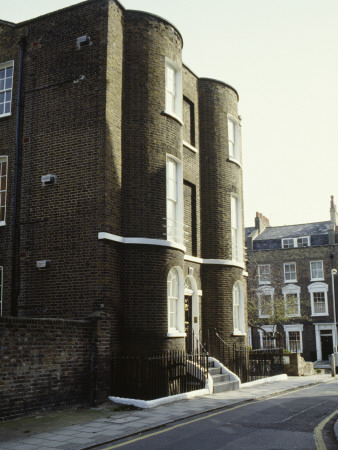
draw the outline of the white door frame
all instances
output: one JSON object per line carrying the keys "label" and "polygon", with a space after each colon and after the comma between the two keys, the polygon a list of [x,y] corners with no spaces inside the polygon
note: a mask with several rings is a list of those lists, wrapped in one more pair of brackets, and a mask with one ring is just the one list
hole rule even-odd
{"label": "white door frame", "polygon": [[[192,328],[196,337],[200,342],[200,298],[202,295],[202,291],[197,289],[197,283],[195,278],[191,275],[187,275],[186,279],[189,279],[190,283],[192,289],[187,289],[185,286],[184,292],[184,296],[192,296]],[[194,321],[196,317],[196,322]]]}

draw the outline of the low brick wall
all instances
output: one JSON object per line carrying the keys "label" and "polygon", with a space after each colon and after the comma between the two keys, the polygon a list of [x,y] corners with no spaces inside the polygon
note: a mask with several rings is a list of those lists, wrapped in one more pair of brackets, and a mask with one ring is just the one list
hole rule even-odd
{"label": "low brick wall", "polygon": [[287,375],[292,376],[303,376],[316,374],[315,373],[313,365],[313,362],[306,362],[303,357],[299,354],[296,353],[284,354],[284,370]]}
{"label": "low brick wall", "polygon": [[[105,318],[100,324],[100,317],[79,321],[56,319],[40,319],[1,317],[0,322],[1,363],[0,374],[0,421],[24,416],[40,410],[69,405],[76,403],[95,402],[95,395],[104,398],[109,380],[110,361],[109,342],[106,338],[109,334],[109,320]],[[102,353],[106,353],[108,364],[102,363]],[[103,346],[100,343],[100,336],[103,332]],[[106,377],[102,384],[102,376]],[[98,368],[100,373],[96,373]]]}

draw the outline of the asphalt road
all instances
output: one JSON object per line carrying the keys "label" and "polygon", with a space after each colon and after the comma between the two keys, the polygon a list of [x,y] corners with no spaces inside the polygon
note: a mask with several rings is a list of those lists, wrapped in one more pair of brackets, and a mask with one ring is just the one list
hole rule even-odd
{"label": "asphalt road", "polygon": [[338,382],[334,382],[301,389],[266,399],[238,405],[171,424],[165,427],[99,448],[108,450],[116,448],[144,450],[155,449],[194,450],[215,449],[254,450],[303,449],[338,450],[338,445],[333,434],[333,425],[338,416]]}

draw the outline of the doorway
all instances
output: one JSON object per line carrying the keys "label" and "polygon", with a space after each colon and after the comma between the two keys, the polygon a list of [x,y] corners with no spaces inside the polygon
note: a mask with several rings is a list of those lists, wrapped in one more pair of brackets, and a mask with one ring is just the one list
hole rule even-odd
{"label": "doorway", "polygon": [[185,278],[184,295],[185,323],[186,341],[186,351],[191,352],[195,350],[196,341],[200,341],[200,298],[201,292],[197,288],[197,283],[194,277],[190,274]]}
{"label": "doorway", "polygon": [[185,322],[186,344],[186,352],[189,352],[188,353],[193,351],[193,336],[192,329],[193,331],[192,324],[192,296],[188,295],[185,295],[184,301],[185,315]]}
{"label": "doorway", "polygon": [[332,335],[331,331],[325,330],[321,330],[320,332],[320,336],[322,355],[322,360],[325,361],[329,360],[329,355],[331,355],[333,351],[333,344]]}

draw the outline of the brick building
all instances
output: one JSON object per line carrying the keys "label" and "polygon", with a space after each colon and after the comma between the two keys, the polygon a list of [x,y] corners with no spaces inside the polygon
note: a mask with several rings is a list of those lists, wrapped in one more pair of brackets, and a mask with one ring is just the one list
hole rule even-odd
{"label": "brick building", "polygon": [[198,77],[181,62],[183,39],[178,30],[164,19],[144,12],[125,10],[116,0],[89,0],[82,3],[18,24],[0,21],[0,124],[1,199],[0,236],[1,298],[2,315],[15,317],[82,320],[98,311],[106,313],[110,321],[110,351],[160,351],[185,348],[186,330],[190,327],[203,343],[209,328],[216,329],[227,343],[246,342],[246,283],[243,250],[244,243],[240,130],[241,126],[237,109],[238,95],[235,89],[221,81]]}
{"label": "brick building", "polygon": [[[256,213],[255,227],[246,229],[246,237],[248,268],[248,295],[256,308],[252,312],[253,319],[260,328],[249,327],[251,343],[256,348],[263,348],[282,344],[288,351],[302,353],[306,360],[315,361],[328,360],[328,356],[332,353],[335,341],[332,285],[333,278],[336,288],[335,306],[337,311],[337,278],[334,271],[337,267],[338,217],[333,197],[330,199],[330,221],[304,224],[272,227],[262,214]],[[270,337],[276,330],[281,338],[281,342]],[[284,317],[280,314],[276,317],[281,306]]]}

